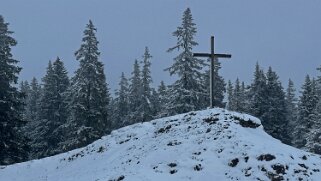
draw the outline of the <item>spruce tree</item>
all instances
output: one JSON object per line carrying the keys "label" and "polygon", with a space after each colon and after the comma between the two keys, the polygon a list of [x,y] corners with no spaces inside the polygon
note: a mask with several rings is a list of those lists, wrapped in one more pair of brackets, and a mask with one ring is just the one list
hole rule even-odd
{"label": "spruce tree", "polygon": [[305,146],[304,146],[306,150],[317,153],[321,153],[320,150],[320,135],[321,137],[320,125],[321,121],[320,120],[320,111],[321,109],[319,104],[320,100],[320,98],[318,92],[318,88],[317,79],[316,81],[313,77],[311,84],[312,89],[310,103],[311,101],[311,107],[314,106],[314,108],[310,115],[309,116],[310,118],[307,126],[307,130],[308,132],[306,136],[306,142]]}
{"label": "spruce tree", "polygon": [[233,104],[233,110],[239,112],[244,112],[245,110],[246,105],[245,101],[244,82],[243,85],[240,85],[240,82],[238,78],[237,78],[235,82],[235,86],[234,88],[232,100]]}
{"label": "spruce tree", "polygon": [[11,47],[16,46],[17,43],[15,39],[11,37],[12,31],[9,31],[8,26],[9,24],[4,22],[3,18],[0,14],[0,165],[5,165],[25,160],[27,156],[27,147],[25,143],[25,139],[21,133],[20,128],[24,123],[22,120],[22,107],[23,109],[22,97],[23,95],[18,91],[17,87],[18,75],[21,70],[21,68],[17,66],[18,60],[15,60],[11,52]]}
{"label": "spruce tree", "polygon": [[[307,136],[307,142],[305,146],[309,151],[319,154],[321,154],[321,76],[318,76],[316,82],[315,81],[316,89],[316,98],[318,103],[316,104],[316,108],[314,109],[313,118],[311,121],[311,127]],[[319,71],[321,71],[321,67],[320,67],[316,69]]]}
{"label": "spruce tree", "polygon": [[307,141],[305,145],[306,150],[319,154],[321,154],[321,101],[319,100],[314,111],[314,115],[312,120],[310,120],[312,125],[306,138]]}
{"label": "spruce tree", "polygon": [[151,88],[151,96],[150,101],[151,111],[150,116],[151,114],[151,118],[157,118],[158,112],[159,114],[160,106],[160,100],[159,96],[160,97],[156,89],[155,88]]}
{"label": "spruce tree", "polygon": [[145,47],[145,51],[143,57],[143,62],[142,60],[143,65],[141,74],[142,88],[142,113],[141,111],[142,116],[142,120],[143,122],[151,120],[153,115],[153,109],[151,101],[152,101],[152,89],[150,84],[152,83],[152,79],[150,70],[151,64],[151,60],[150,60],[152,57],[149,51],[148,47]]}
{"label": "spruce tree", "polygon": [[267,101],[266,86],[266,79],[265,75],[263,71],[260,67],[258,63],[257,62],[254,74],[254,79],[250,87],[249,94],[248,92],[249,98],[249,106],[248,110],[250,114],[259,118],[263,118],[262,117],[266,110]]}
{"label": "spruce tree", "polygon": [[119,85],[119,89],[117,90],[115,94],[116,94],[115,103],[114,101],[115,111],[113,112],[114,118],[114,128],[118,128],[126,125],[129,121],[129,84],[127,79],[125,76],[124,72],[122,72]]}
{"label": "spruce tree", "polygon": [[157,91],[158,96],[158,100],[159,104],[157,113],[156,118],[160,118],[168,116],[170,114],[167,111],[168,95],[169,93],[167,87],[164,82],[165,81],[161,81]]}
{"label": "spruce tree", "polygon": [[26,95],[26,104],[24,112],[26,124],[22,129],[25,135],[28,137],[30,148],[29,158],[32,159],[36,158],[33,153],[38,153],[38,150],[33,149],[38,145],[44,143],[42,142],[38,142],[37,138],[38,134],[39,122],[39,115],[41,107],[40,106],[40,100],[42,93],[41,87],[36,78],[34,77],[31,82],[29,91]]}
{"label": "spruce tree", "polygon": [[234,110],[233,100],[234,98],[233,99],[234,88],[232,83],[229,79],[227,86],[227,92],[228,100],[227,109],[232,111],[233,110]]}
{"label": "spruce tree", "polygon": [[41,88],[40,84],[39,84],[37,79],[34,76],[31,82],[29,94],[27,96],[26,118],[27,122],[30,122],[38,120],[40,107]]}
{"label": "spruce tree", "polygon": [[175,50],[179,50],[179,54],[176,58],[175,56],[173,65],[165,70],[169,71],[170,75],[177,75],[178,79],[171,85],[169,87],[171,94],[169,94],[168,113],[171,115],[188,112],[189,111],[200,109],[202,100],[201,98],[204,94],[205,91],[202,87],[201,81],[203,75],[201,71],[204,65],[204,62],[194,57],[192,51],[193,47],[197,45],[197,43],[194,39],[196,32],[197,32],[195,23],[193,21],[191,11],[188,7],[184,12],[182,20],[182,23],[173,34],[177,39],[177,42],[175,46],[169,49],[168,52],[172,52]]}
{"label": "spruce tree", "polygon": [[143,120],[143,116],[142,114],[143,108],[142,104],[143,96],[142,98],[143,93],[141,76],[141,72],[139,64],[137,60],[136,59],[133,68],[132,76],[130,80],[129,93],[129,107],[130,111],[129,118],[130,122],[128,123],[131,124],[144,121]]}
{"label": "spruce tree", "polygon": [[286,90],[286,94],[285,98],[286,102],[286,119],[289,124],[289,125],[287,128],[287,132],[290,133],[291,141],[293,145],[293,136],[294,138],[293,131],[295,129],[295,124],[300,124],[296,121],[298,121],[297,117],[298,113],[298,109],[297,107],[298,101],[295,95],[295,93],[296,89],[295,89],[293,81],[290,79],[289,78],[288,85],[288,86]]}
{"label": "spruce tree", "polygon": [[287,128],[289,125],[286,118],[286,106],[285,95],[283,89],[283,88],[276,73],[276,72],[273,71],[271,67],[270,66],[266,75],[266,79],[267,79],[265,91],[266,97],[265,104],[267,105],[264,105],[266,108],[261,118],[262,118],[262,123],[266,132],[273,136],[273,137],[278,139],[282,141],[283,143],[290,144],[290,137],[288,132],[287,134]]}
{"label": "spruce tree", "polygon": [[95,35],[97,30],[91,20],[84,31],[84,35],[80,49],[75,52],[76,59],[80,62],[80,67],[76,70],[75,75],[71,80],[70,91],[70,104],[71,118],[67,127],[71,129],[68,131],[69,135],[65,145],[66,149],[70,149],[80,147],[88,144],[106,134],[110,132],[111,122],[108,118],[108,107],[110,99],[105,76],[103,64],[99,59],[100,53],[98,49],[98,45],[99,43]]}
{"label": "spruce tree", "polygon": [[301,95],[300,97],[298,109],[298,119],[295,130],[293,145],[299,148],[304,148],[307,142],[307,140],[306,139],[310,129],[312,128],[313,122],[312,120],[316,117],[315,112],[314,113],[317,104],[316,87],[315,81],[310,79],[310,75],[306,75],[305,81],[302,87]]}
{"label": "spruce tree", "polygon": [[242,80],[241,87],[241,97],[242,101],[240,101],[244,104],[243,107],[240,112],[243,112],[250,113],[250,107],[251,93],[250,95],[251,86],[246,86],[244,82]]}
{"label": "spruce tree", "polygon": [[46,74],[43,80],[43,92],[40,103],[41,110],[39,114],[39,124],[36,129],[37,135],[34,141],[35,143],[33,144],[35,149],[33,152],[37,158],[54,155],[54,154],[61,153],[60,145],[64,140],[64,134],[63,127],[66,123],[68,116],[68,109],[66,101],[66,92],[69,86],[69,81],[68,74],[66,70],[62,61],[57,57],[56,61],[52,65],[50,61],[49,63]]}

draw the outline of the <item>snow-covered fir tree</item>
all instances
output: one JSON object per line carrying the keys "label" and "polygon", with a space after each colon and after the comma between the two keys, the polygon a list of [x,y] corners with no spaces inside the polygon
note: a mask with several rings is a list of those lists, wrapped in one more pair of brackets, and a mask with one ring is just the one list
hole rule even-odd
{"label": "snow-covered fir tree", "polygon": [[287,128],[287,132],[290,133],[290,136],[292,140],[292,145],[293,143],[293,136],[294,138],[293,132],[294,134],[293,130],[295,129],[295,125],[300,123],[296,122],[298,121],[297,117],[298,113],[298,109],[297,107],[298,101],[295,94],[296,89],[295,88],[293,81],[290,79],[289,78],[288,85],[288,86],[286,90],[286,94],[285,98],[286,102],[286,119],[289,124]]}
{"label": "snow-covered fir tree", "polygon": [[307,135],[306,140],[305,149],[311,152],[318,153],[316,154],[321,154],[321,101],[319,100],[314,111],[313,119],[309,121],[311,121],[311,125],[312,125]]}
{"label": "snow-covered fir tree", "polygon": [[235,85],[232,94],[231,100],[232,104],[230,105],[232,106],[231,109],[232,110],[239,112],[244,112],[245,110],[246,103],[245,102],[245,97],[244,86],[244,84],[242,89],[242,86],[238,78],[237,78],[235,82]]}
{"label": "snow-covered fir tree", "polygon": [[244,105],[242,109],[242,112],[249,113],[250,113],[250,107],[251,95],[250,93],[251,87],[250,85],[246,86],[243,80],[241,84],[241,89],[242,101]]}
{"label": "snow-covered fir tree", "polygon": [[16,41],[11,35],[13,32],[8,29],[9,24],[5,22],[3,17],[0,14],[0,165],[5,165],[25,160],[27,156],[27,147],[25,143],[25,139],[20,130],[21,126],[25,123],[22,120],[22,110],[23,106],[22,99],[23,94],[18,91],[17,87],[18,75],[21,70],[21,68],[17,66],[18,60],[14,59],[10,49],[18,43]]}
{"label": "snow-covered fir tree", "polygon": [[[318,76],[316,82],[315,81],[316,88],[317,104],[313,114],[315,115],[311,121],[311,127],[307,136],[307,142],[305,146],[309,151],[319,154],[321,154],[321,76]],[[321,71],[321,67],[320,67],[316,69],[319,71]]]}
{"label": "snow-covered fir tree", "polygon": [[314,111],[315,111],[318,99],[316,93],[316,88],[315,79],[311,80],[309,75],[307,75],[305,79],[305,81],[302,87],[301,95],[300,97],[298,109],[298,118],[296,126],[294,130],[295,130],[293,145],[299,148],[305,148],[307,141],[306,139],[310,129],[311,129],[313,125],[313,121],[312,121],[315,117],[316,116]]}
{"label": "snow-covered fir tree", "polygon": [[158,113],[159,113],[160,108],[160,104],[159,100],[160,101],[158,92],[157,91],[155,88],[151,88],[151,95],[150,102],[151,110],[151,114],[150,114],[152,118],[157,118]]}
{"label": "snow-covered fir tree", "polygon": [[261,115],[262,121],[262,123],[267,133],[287,144],[290,144],[291,140],[289,134],[288,132],[287,134],[287,128],[289,125],[286,118],[286,107],[285,96],[281,82],[280,82],[277,74],[273,71],[271,67],[270,66],[266,74],[266,78],[267,80],[265,90],[266,97],[265,104],[266,109],[264,111],[262,117]]}
{"label": "snow-covered fir tree", "polygon": [[129,120],[132,121],[127,124],[131,124],[144,121],[143,120],[142,115],[143,105],[142,107],[142,102],[143,96],[142,98],[143,92],[142,86],[141,73],[140,66],[137,59],[135,62],[133,68],[132,77],[130,78],[129,93],[129,105],[130,109]]}
{"label": "snow-covered fir tree", "polygon": [[116,97],[114,101],[113,108],[114,106],[113,117],[113,126],[114,128],[118,128],[126,125],[127,122],[128,124],[129,116],[129,84],[127,79],[125,76],[124,72],[122,72],[120,79],[119,85],[119,89],[115,92]]}
{"label": "snow-covered fir tree", "polygon": [[172,52],[175,50],[179,50],[179,55],[175,57],[173,65],[165,70],[169,71],[170,75],[174,75],[178,76],[178,80],[176,80],[173,84],[169,86],[169,100],[167,109],[169,114],[173,115],[190,111],[200,109],[202,101],[201,97],[204,96],[205,91],[202,86],[201,82],[203,75],[201,71],[204,66],[204,61],[198,59],[193,57],[192,48],[198,44],[194,39],[196,32],[197,32],[195,23],[193,21],[191,11],[188,7],[184,12],[182,20],[182,23],[173,34],[177,39],[177,42],[175,46],[169,49],[168,52]]}
{"label": "snow-covered fir tree", "polygon": [[233,100],[233,96],[234,88],[232,83],[229,79],[227,86],[227,98],[228,96],[227,108],[228,110],[232,110],[234,109]]}
{"label": "snow-covered fir tree", "polygon": [[249,94],[248,92],[249,98],[249,103],[248,112],[253,115],[261,119],[266,110],[267,102],[267,95],[265,91],[266,91],[266,79],[265,75],[263,71],[260,67],[258,63],[257,62],[255,69],[254,75],[254,79],[250,87]]}
{"label": "snow-covered fir tree", "polygon": [[314,106],[314,108],[313,112],[309,115],[310,117],[309,122],[307,126],[308,130],[308,132],[306,136],[306,142],[305,146],[304,146],[306,150],[317,153],[321,154],[320,149],[321,140],[320,138],[321,132],[320,127],[321,129],[320,122],[321,124],[320,115],[320,109],[321,111],[320,104],[320,100],[318,86],[317,80],[313,78],[311,83],[312,91],[310,100],[311,102],[311,107]]}
{"label": "snow-covered fir tree", "polygon": [[109,132],[110,132],[111,122],[108,118],[108,107],[110,99],[109,91],[107,87],[106,78],[104,71],[103,63],[99,59],[100,53],[98,49],[98,45],[99,43],[96,37],[96,29],[91,21],[89,21],[84,32],[84,35],[80,49],[75,54],[76,58],[80,63],[80,67],[76,70],[75,75],[71,80],[70,89],[70,99],[69,106],[70,104],[71,117],[67,126],[69,128],[67,132],[68,134],[64,149],[70,149],[80,147],[92,142],[92,141],[97,139]]}
{"label": "snow-covered fir tree", "polygon": [[27,122],[32,122],[38,120],[40,107],[40,98],[42,93],[40,84],[39,84],[37,79],[34,77],[33,76],[30,86],[30,91],[29,91],[27,96],[26,113],[26,118]]}
{"label": "snow-covered fir tree", "polygon": [[22,113],[23,119],[27,124],[27,126],[29,121],[35,120],[38,115],[39,107],[39,102],[41,94],[41,87],[38,82],[38,80],[34,77],[33,77],[30,85],[28,81],[21,81],[20,86],[20,91],[23,95],[22,99],[23,105],[23,111]]}
{"label": "snow-covered fir tree", "polygon": [[141,111],[142,117],[142,121],[148,121],[152,119],[153,115],[152,95],[152,90],[151,86],[152,80],[150,69],[151,65],[151,59],[152,57],[149,51],[148,47],[145,47],[145,51],[143,56],[141,77],[142,87],[142,113]]}
{"label": "snow-covered fir tree", "polygon": [[35,77],[34,76],[31,82],[30,87],[30,88],[26,95],[26,103],[24,111],[25,118],[26,124],[22,129],[25,135],[28,137],[30,148],[29,158],[37,158],[33,156],[33,153],[36,153],[37,151],[34,152],[34,145],[42,144],[36,141],[36,138],[38,134],[38,132],[37,128],[39,128],[39,115],[41,107],[40,106],[40,99],[42,94],[42,90],[40,85]]}
{"label": "snow-covered fir tree", "polygon": [[62,152],[61,148],[59,148],[59,144],[64,142],[63,127],[67,120],[68,116],[68,109],[66,101],[66,92],[69,86],[69,81],[68,74],[66,70],[62,61],[58,57],[53,64],[49,63],[46,74],[42,81],[43,81],[43,88],[42,95],[40,103],[39,122],[36,128],[36,134],[33,139],[33,150],[34,158],[37,158],[49,156]]}
{"label": "snow-covered fir tree", "polygon": [[164,82],[165,81],[161,81],[157,91],[158,97],[158,106],[157,111],[156,118],[160,118],[168,116],[167,107],[168,99],[168,95],[169,93],[167,87]]}

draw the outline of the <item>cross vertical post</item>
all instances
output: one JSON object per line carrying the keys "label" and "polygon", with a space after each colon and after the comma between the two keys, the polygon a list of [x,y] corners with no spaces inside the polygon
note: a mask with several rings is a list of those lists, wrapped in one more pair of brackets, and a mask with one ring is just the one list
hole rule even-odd
{"label": "cross vertical post", "polygon": [[214,91],[215,83],[215,79],[214,74],[215,76],[215,71],[214,62],[216,58],[231,58],[231,55],[229,54],[215,54],[214,49],[214,36],[211,36],[211,52],[210,54],[206,53],[193,53],[193,56],[196,57],[207,57],[211,59],[210,72],[210,108],[214,108],[215,106],[215,95]]}
{"label": "cross vertical post", "polygon": [[215,101],[214,92],[215,83],[214,76],[215,71],[214,64],[214,59],[215,61],[214,52],[214,36],[211,36],[211,59],[210,68],[211,66],[210,71],[210,107],[213,108],[214,106],[214,99]]}

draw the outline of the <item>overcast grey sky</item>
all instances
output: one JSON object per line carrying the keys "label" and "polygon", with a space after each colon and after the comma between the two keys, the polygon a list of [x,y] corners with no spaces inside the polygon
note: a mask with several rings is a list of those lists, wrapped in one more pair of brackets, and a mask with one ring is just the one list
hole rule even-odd
{"label": "overcast grey sky", "polygon": [[74,53],[80,46],[84,28],[90,18],[98,29],[97,36],[100,43],[101,59],[105,65],[105,70],[110,87],[113,91],[117,86],[122,70],[129,76],[135,59],[141,58],[145,46],[149,46],[152,56],[152,72],[155,86],[162,80],[170,83],[173,79],[163,69],[171,65],[175,53],[167,53],[166,50],[174,45],[176,40],[171,34],[181,22],[182,13],[187,7],[191,8],[194,20],[198,29],[196,40],[199,44],[193,51],[202,52],[209,51],[209,43],[211,34],[215,36],[215,48],[217,53],[232,53],[232,60],[221,60],[222,64],[221,73],[226,80],[230,79],[234,80],[238,77],[248,83],[252,78],[255,64],[257,60],[266,71],[269,65],[277,72],[284,83],[291,77],[297,86],[301,86],[306,74],[314,76],[320,75],[315,69],[321,65],[321,0],[268,0],[234,0],[193,0],[98,0],[1,0],[0,7],[0,13],[10,25],[10,30],[14,31],[18,44],[14,49],[14,57],[20,60],[20,65],[24,68],[19,77],[24,80],[29,80],[34,76],[41,78],[44,74],[49,60],[53,60],[58,56],[64,61],[71,76],[76,69],[79,63],[75,60]]}

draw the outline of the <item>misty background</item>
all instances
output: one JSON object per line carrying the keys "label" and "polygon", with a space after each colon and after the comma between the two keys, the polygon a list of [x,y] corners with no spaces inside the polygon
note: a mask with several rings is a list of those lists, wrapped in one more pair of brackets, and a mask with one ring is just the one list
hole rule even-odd
{"label": "misty background", "polygon": [[101,54],[100,60],[105,64],[106,77],[112,92],[117,88],[121,72],[125,72],[126,76],[129,77],[135,59],[141,59],[145,46],[148,46],[153,57],[151,70],[155,87],[162,79],[168,84],[174,80],[163,70],[172,64],[175,53],[166,53],[167,49],[175,45],[176,39],[171,34],[180,25],[183,12],[187,7],[191,8],[194,20],[198,29],[196,40],[199,44],[193,51],[198,52],[210,52],[210,36],[215,35],[215,53],[232,53],[232,59],[221,59],[222,65],[221,74],[227,82],[230,78],[233,82],[237,77],[249,84],[253,76],[254,67],[257,61],[266,71],[269,65],[278,73],[285,88],[289,77],[293,80],[297,88],[301,87],[306,74],[314,76],[320,75],[316,69],[321,63],[321,1],[315,0],[306,1],[296,0],[273,0],[217,1],[209,0],[195,1],[163,0],[159,1],[141,0],[130,1],[120,0],[110,0],[106,1],[98,0],[79,0],[75,1],[57,0],[53,1],[45,0],[1,0],[0,13],[9,24],[9,29],[15,32],[13,36],[19,43],[13,50],[14,57],[20,61],[19,65],[24,68],[20,75],[20,80],[30,80],[34,76],[41,79],[44,75],[49,60],[55,60],[58,55],[64,62],[71,76],[79,65],[73,54],[80,46],[86,24],[91,19],[98,30],[97,37],[100,42],[99,47]]}

